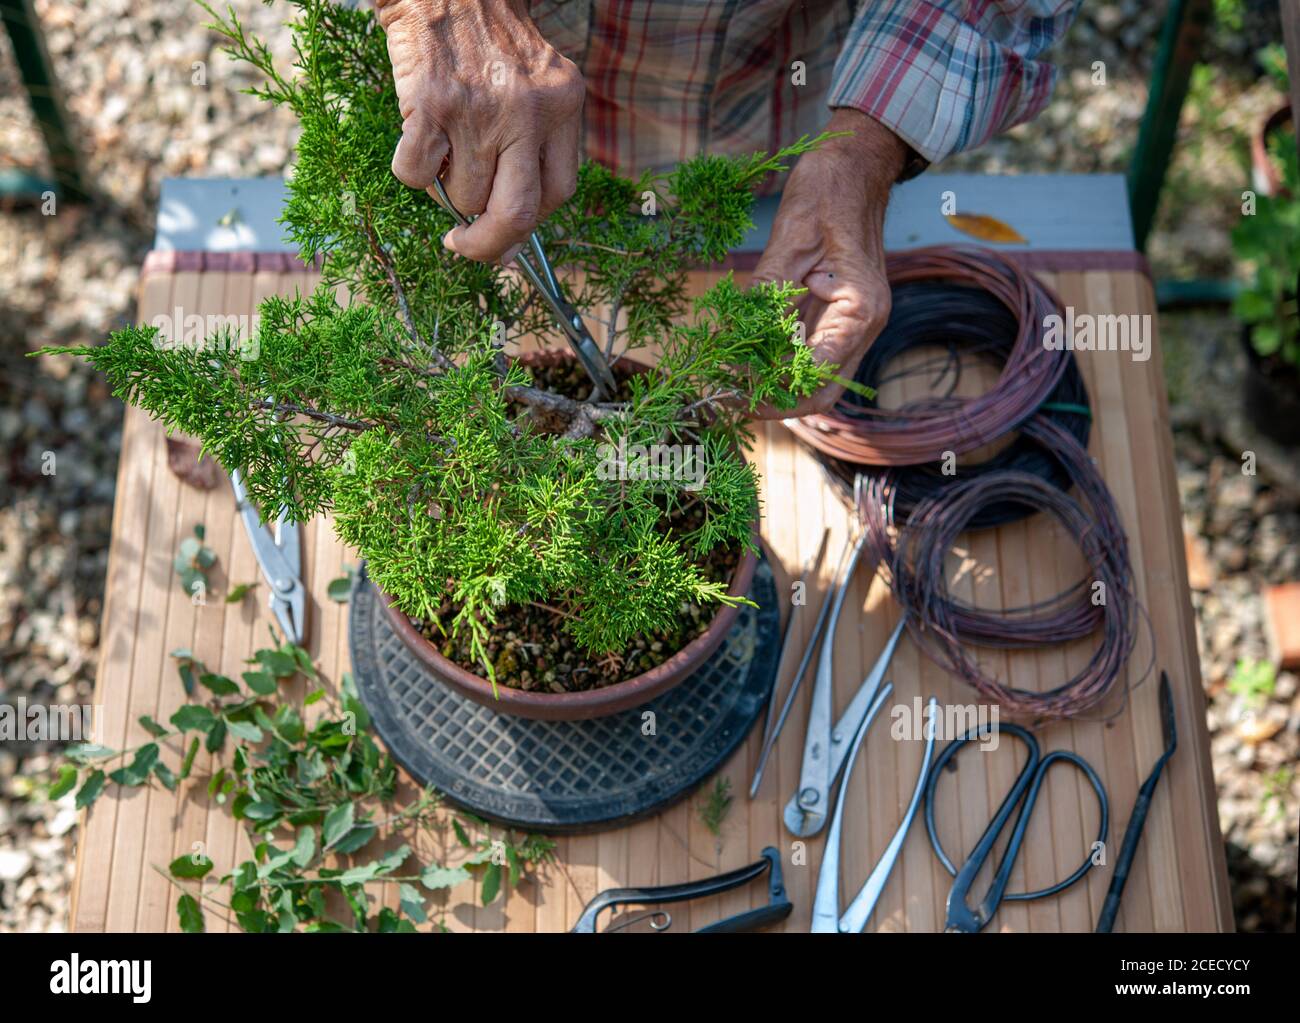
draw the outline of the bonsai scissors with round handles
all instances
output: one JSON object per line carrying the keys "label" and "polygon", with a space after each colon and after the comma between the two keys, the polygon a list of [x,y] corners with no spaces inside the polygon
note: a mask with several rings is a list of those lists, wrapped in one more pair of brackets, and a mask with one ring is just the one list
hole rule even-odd
{"label": "bonsai scissors with round handles", "polygon": [[[964,745],[988,734],[982,729],[975,729],[952,741],[935,760],[925,787],[925,823],[932,848],[944,867],[955,878],[947,900],[946,932],[974,933],[983,929],[996,913],[1001,901],[1029,901],[1058,894],[1082,878],[1094,865],[1091,848],[1081,866],[1067,877],[1047,887],[1031,892],[1005,893],[1009,878],[1023,843],[1025,832],[1044,778],[1051,765],[1059,761],[1069,762],[1083,772],[1098,798],[1101,822],[1096,843],[1104,843],[1107,836],[1109,809],[1105,788],[1095,770],[1081,757],[1071,751],[1057,750],[1040,757],[1039,745],[1029,731],[1015,724],[1003,723],[992,727],[1001,734],[1013,734],[1027,745],[1029,755],[1025,765],[964,864],[958,869],[944,852],[938,838],[934,821],[934,790],[949,761]],[[1012,813],[1019,807],[1011,835],[990,887],[978,906],[973,908],[968,903],[969,891],[984,863],[988,858]]]}
{"label": "bonsai scissors with round handles", "polygon": [[[617,384],[604,354],[586,327],[582,317],[564,297],[538,234],[535,230],[529,237],[529,250],[521,251],[514,260],[547,305],[565,335],[575,355],[595,385],[598,397],[605,396],[611,397],[617,392]],[[436,199],[462,227],[473,221],[459,212],[450,200],[440,179],[435,178],[433,184]]]}
{"label": "bonsai scissors with round handles", "polygon": [[936,734],[938,707],[937,699],[931,697],[927,707],[926,744],[923,761],[912,796],[902,821],[867,880],[841,916],[839,912],[840,851],[845,798],[853,768],[860,746],[876,714],[892,691],[892,684],[886,683],[874,700],[870,710],[858,729],[848,754],[848,762],[828,834],[813,905],[811,929],[813,933],[860,933],[865,927],[885,887],[915,816],[930,769]]}

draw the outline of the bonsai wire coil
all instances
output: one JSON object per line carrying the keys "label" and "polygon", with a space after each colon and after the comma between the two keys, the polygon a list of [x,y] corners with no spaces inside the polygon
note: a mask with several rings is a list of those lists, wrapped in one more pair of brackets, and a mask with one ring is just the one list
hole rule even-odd
{"label": "bonsai wire coil", "polygon": [[918,281],[945,281],[983,290],[994,297],[1015,317],[1016,333],[997,382],[988,392],[973,398],[946,396],[917,401],[897,410],[880,409],[873,400],[863,400],[854,395],[842,398],[831,412],[788,421],[790,429],[809,445],[826,454],[862,465],[911,465],[938,461],[948,453],[961,454],[998,439],[1036,412],[1057,386],[1067,364],[1066,353],[1045,348],[1041,341],[1047,315],[1060,312],[1060,300],[1042,284],[996,252],[973,248],[931,247],[889,256],[886,270],[891,288]]}
{"label": "bonsai wire coil", "polygon": [[[892,380],[925,374],[935,386],[947,379],[948,391],[938,397],[948,400],[960,381],[964,355],[1003,366],[1012,351],[1020,327],[1014,314],[996,296],[977,288],[940,281],[925,280],[902,283],[893,289],[891,313],[887,325],[867,350],[855,374],[855,381],[877,390]],[[960,465],[961,477],[1010,469],[1039,476],[1060,489],[1069,490],[1072,474],[1053,450],[1030,432],[1019,431],[1012,442],[982,463]],[[1084,450],[1088,445],[1091,422],[1090,399],[1074,353],[1066,351],[1061,378],[1035,416],[1046,417],[1072,436]],[[938,462],[895,467],[890,473],[893,513],[904,521],[918,502],[948,487],[953,480],[951,469]],[[862,465],[813,449],[845,500],[851,500],[857,473],[888,471]],[[992,502],[978,511],[967,527],[981,530],[1023,519],[1031,510],[1015,502]],[[945,355],[900,372],[890,373],[887,367],[904,352],[923,347],[947,349]],[[847,411],[865,407],[865,399],[847,391],[840,404]]]}
{"label": "bonsai wire coil", "polygon": [[[361,569],[353,589],[349,611],[352,666],[359,694],[371,716],[376,732],[396,761],[418,782],[438,789],[453,803],[499,824],[552,833],[575,833],[623,825],[656,812],[686,796],[729,758],[761,715],[775,678],[780,619],[772,573],[765,559],[760,559],[749,595],[760,607],[743,606],[721,647],[685,682],[641,707],[600,718],[575,721],[540,721],[497,713],[440,684],[409,651],[394,631],[383,598]],[[653,735],[644,730],[653,721]]]}
{"label": "bonsai wire coil", "polygon": [[[1053,450],[1068,469],[1084,503],[1036,476],[1010,471],[979,475],[953,482],[948,489],[919,503],[903,523],[893,520],[887,474],[872,478],[864,489],[861,512],[867,529],[868,551],[885,569],[894,597],[907,612],[909,632],[933,660],[1010,713],[1042,718],[1072,717],[1101,703],[1119,677],[1134,647],[1139,606],[1133,590],[1126,538],[1111,495],[1087,454],[1064,430],[1042,417],[1034,417],[1023,428]],[[959,535],[983,507],[1006,500],[1051,513],[1079,543],[1091,575],[1052,599],[1032,606],[999,611],[977,608],[951,597],[943,561]],[[1087,665],[1063,685],[1044,693],[1009,687],[986,675],[964,647],[969,643],[1010,649],[1045,646],[1085,637],[1101,627],[1102,639]]]}

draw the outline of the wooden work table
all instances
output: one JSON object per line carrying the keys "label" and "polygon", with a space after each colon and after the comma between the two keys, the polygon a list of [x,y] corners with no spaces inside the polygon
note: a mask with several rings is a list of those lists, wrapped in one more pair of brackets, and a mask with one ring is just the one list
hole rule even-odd
{"label": "wooden work table", "polygon": [[[1095,412],[1091,449],[1116,499],[1130,543],[1137,592],[1151,620],[1159,666],[1170,672],[1180,744],[1159,787],[1126,892],[1116,930],[1231,930],[1232,916],[1210,761],[1159,347],[1145,363],[1123,352],[1079,354]],[[227,486],[204,492],[185,485],[168,470],[163,429],[134,408],[126,412],[95,704],[103,707],[102,742],[118,749],[144,741],[141,714],[165,721],[185,699],[169,650],[188,646],[212,669],[231,676],[268,635],[262,587],[239,605],[194,606],[175,582],[171,561],[180,540],[201,522],[219,558],[213,587],[258,578],[257,567]],[[758,728],[724,768],[735,798],[717,839],[703,827],[691,799],[630,827],[558,841],[558,862],[486,908],[479,905],[473,880],[443,894],[445,926],[453,930],[555,931],[569,929],[588,899],[606,887],[651,885],[703,878],[752,862],[766,844],[779,849],[794,911],[784,929],[807,930],[823,838],[795,843],[780,824],[781,809],[797,781],[808,700],[799,699],[755,800],[745,798],[759,746]],[[201,841],[220,875],[248,854],[246,839],[226,808],[211,803],[202,782],[189,781],[177,791],[108,789],[86,816],[80,834],[71,924],[77,931],[177,930],[174,887],[158,870]],[[849,514],[816,462],[779,422],[760,425],[753,455],[765,481],[763,535],[782,591],[831,528],[830,554],[808,602],[817,608],[849,526]],[[283,256],[217,255],[160,254],[148,265],[140,287],[139,321],[175,310],[250,315],[264,296],[313,287],[316,276]],[[1081,563],[1072,541],[1043,515],[1032,520],[968,536],[955,592],[987,606],[1016,606],[1050,596],[1078,578]],[[1115,856],[1139,785],[1162,750],[1156,682],[1135,687],[1127,708],[1108,721],[1066,722],[1042,730],[1042,749],[1073,748],[1099,770],[1112,802],[1109,859]],[[914,785],[924,743],[882,741],[888,722],[878,722],[851,780],[843,855],[845,890],[856,891],[892,835]],[[1049,774],[1010,887],[1042,887],[1080,864],[1096,831],[1095,799],[1078,773],[1059,769]],[[1042,252],[1029,263],[1079,312],[1154,314],[1152,288],[1137,259]],[[960,757],[963,767],[940,785],[939,831],[951,856],[969,851],[1023,762],[1023,748],[1010,740],[994,755]],[[357,559],[338,544],[328,523],[317,519],[304,528],[303,577],[309,591],[307,646],[331,686],[347,668],[347,607],[327,598],[326,585]],[[949,883],[917,820],[870,925],[873,931],[940,931]],[[835,651],[838,714],[896,623],[898,611],[882,584],[859,576],[850,592]],[[1105,866],[1057,898],[1003,905],[990,929],[1039,931],[1092,930],[1111,877]],[[944,702],[976,701],[904,638],[892,663],[896,704],[934,695]],[[1087,661],[1088,648],[990,656],[988,666],[1023,689],[1054,687]],[[764,901],[765,891],[758,885],[675,910],[674,930],[696,928]],[[431,836],[414,846],[423,861],[455,862],[455,841]],[[1144,635],[1129,668],[1135,682],[1152,653]],[[717,274],[701,272],[692,285],[703,289]],[[230,926],[209,912],[209,931]],[[800,619],[806,635],[814,615]]]}

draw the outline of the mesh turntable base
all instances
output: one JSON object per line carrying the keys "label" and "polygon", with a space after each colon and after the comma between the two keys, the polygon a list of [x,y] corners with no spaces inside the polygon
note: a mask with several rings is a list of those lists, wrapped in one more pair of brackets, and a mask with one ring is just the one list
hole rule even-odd
{"label": "mesh turntable base", "polygon": [[[376,588],[361,571],[351,598],[349,636],[353,671],[358,691],[386,748],[416,781],[433,786],[460,807],[498,823],[552,833],[584,832],[619,826],[658,811],[686,796],[727,760],[760,716],[774,681],[778,650],[779,617],[771,568],[762,557],[749,595],[759,608],[744,607],[720,648],[690,679],[642,707],[598,719],[572,722],[534,721],[496,712],[461,696],[436,680],[408,651],[391,627]],[[643,734],[647,711],[653,711],[653,734]]]}

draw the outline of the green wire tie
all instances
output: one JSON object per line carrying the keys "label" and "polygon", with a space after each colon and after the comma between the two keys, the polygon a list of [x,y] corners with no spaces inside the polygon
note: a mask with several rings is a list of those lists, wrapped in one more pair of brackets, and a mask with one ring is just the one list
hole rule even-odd
{"label": "green wire tie", "polygon": [[1045,411],[1057,411],[1069,413],[1073,413],[1091,418],[1093,413],[1088,406],[1073,403],[1051,402],[1047,402],[1040,405],[1040,410]]}

